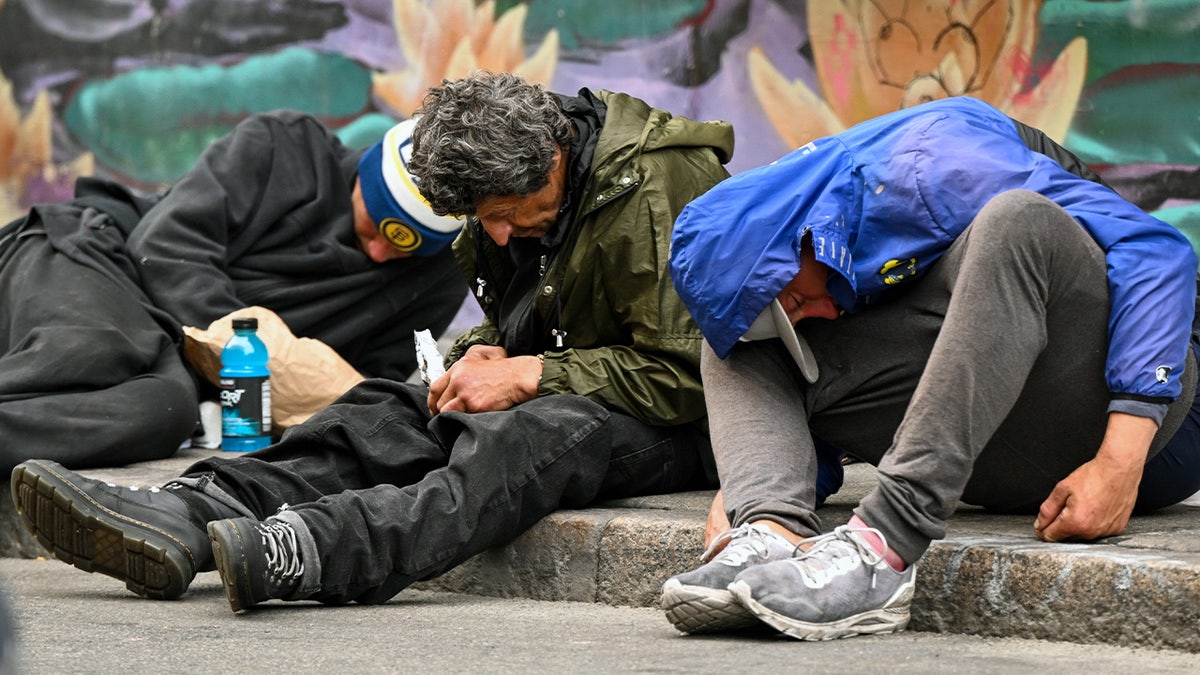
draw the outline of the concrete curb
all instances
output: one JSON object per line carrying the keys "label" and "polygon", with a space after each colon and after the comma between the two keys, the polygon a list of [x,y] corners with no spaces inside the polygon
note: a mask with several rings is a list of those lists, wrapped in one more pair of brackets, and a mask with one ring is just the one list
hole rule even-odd
{"label": "concrete curb", "polygon": [[912,629],[1143,647],[1159,647],[1200,653],[1200,554],[1133,550],[1117,545],[1050,544],[1003,536],[955,536],[935,545],[922,560],[913,611]]}
{"label": "concrete curb", "polygon": [[[966,506],[950,521],[948,537],[932,546],[920,563],[910,629],[1141,647],[1160,647],[1200,654],[1200,509],[1178,506],[1134,520],[1124,535],[1091,544],[1044,544],[1032,537],[1031,516],[994,516]],[[607,502],[584,510],[563,510],[550,515],[508,545],[485,552],[439,578],[418,584],[421,588],[506,597],[593,602],[615,605],[656,606],[662,581],[697,564],[701,554],[705,515],[712,492],[696,492]],[[212,451],[185,450],[174,458],[127,467],[84,472],[116,483],[145,486],[161,484]],[[851,509],[874,483],[874,469],[864,465],[848,466],[846,485],[819,514],[828,527],[847,521]],[[0,556],[37,557],[46,553],[22,527],[9,498],[0,503]]]}
{"label": "concrete curb", "polygon": [[[995,521],[997,532],[1013,531],[1018,521],[1028,535],[983,534],[975,522],[952,528],[946,539],[934,544],[920,563],[910,629],[1140,647],[1158,647],[1200,653],[1200,553],[1154,548],[1167,540],[1197,540],[1200,531],[1172,526],[1179,520],[1194,520],[1194,513],[1178,512],[1161,519],[1162,531],[1147,531],[1099,544],[1045,544],[1034,539],[1028,519],[977,514],[976,521]],[[661,511],[625,507],[556,512],[504,548],[489,552],[422,586],[438,590],[550,600],[573,600],[637,606],[657,606],[659,589],[665,578],[695,566],[702,551],[704,511],[691,508]],[[828,523],[840,523],[849,518],[849,507],[836,505],[821,512]],[[573,533],[588,532],[588,537],[572,542]]]}

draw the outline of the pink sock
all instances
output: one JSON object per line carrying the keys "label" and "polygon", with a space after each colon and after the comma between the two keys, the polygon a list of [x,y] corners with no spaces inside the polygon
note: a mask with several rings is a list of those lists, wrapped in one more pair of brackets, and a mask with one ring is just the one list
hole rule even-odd
{"label": "pink sock", "polygon": [[870,544],[875,551],[882,554],[886,562],[896,571],[904,571],[907,567],[906,562],[892,549],[886,546],[883,540],[874,532],[859,528],[869,528],[870,526],[855,514],[848,523],[849,528],[860,530],[855,532]]}

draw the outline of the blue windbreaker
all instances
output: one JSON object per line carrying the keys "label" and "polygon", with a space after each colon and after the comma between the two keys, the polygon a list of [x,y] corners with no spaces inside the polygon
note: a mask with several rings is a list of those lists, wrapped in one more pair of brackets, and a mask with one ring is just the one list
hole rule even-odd
{"label": "blue windbreaker", "polygon": [[1160,405],[1178,397],[1195,305],[1197,259],[1187,239],[1173,227],[1146,214],[1103,185],[1076,176],[1045,155],[1028,149],[1010,118],[981,100],[956,96],[885,115],[799,149],[770,164],[730,177],[687,206],[676,221],[669,264],[676,288],[715,352],[724,359],[755,318],[798,272],[800,242],[811,231],[816,257],[836,271],[826,285],[833,299],[849,313],[887,299],[887,289],[919,278],[947,249],[991,198],[1007,190],[1024,189],[1040,193],[1066,209],[1106,253],[1111,304],[1106,379],[1113,397]]}

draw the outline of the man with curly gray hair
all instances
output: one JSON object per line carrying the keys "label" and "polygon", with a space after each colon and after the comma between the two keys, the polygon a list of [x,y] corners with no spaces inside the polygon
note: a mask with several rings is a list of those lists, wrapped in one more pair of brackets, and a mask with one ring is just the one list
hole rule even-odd
{"label": "man with curly gray hair", "polygon": [[563,149],[569,148],[575,131],[559,99],[552,94],[513,75],[503,73],[488,77],[475,77],[446,83],[430,90],[421,108],[413,138],[412,170],[420,177],[419,189],[438,214],[473,215],[482,200],[492,197],[533,194],[546,185]]}
{"label": "man with curly gray hair", "polygon": [[509,74],[480,73],[432,88],[418,112],[409,169],[435,212],[469,217],[452,248],[484,313],[483,324],[463,334],[450,350],[448,371],[428,386],[369,379],[267,449],[242,458],[201,461],[164,490],[152,492],[110,486],[43,463],[27,463],[14,476],[14,495],[31,528],[35,512],[64,505],[80,516],[69,534],[76,541],[124,541],[111,560],[73,560],[79,567],[112,575],[143,596],[166,598],[182,595],[197,571],[218,568],[235,612],[272,598],[310,598],[330,603],[385,601],[415,581],[435,576],[488,548],[507,542],[557,507],[580,508],[593,500],[715,486],[699,369],[701,335],[671,284],[666,268],[672,226],[683,206],[725,178],[734,138],[728,123],[689,121],[624,94],[583,89],[573,96],[553,94]]}

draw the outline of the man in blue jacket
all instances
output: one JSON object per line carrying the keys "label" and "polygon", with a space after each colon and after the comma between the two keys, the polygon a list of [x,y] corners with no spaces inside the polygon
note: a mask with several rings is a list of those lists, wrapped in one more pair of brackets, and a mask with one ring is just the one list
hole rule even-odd
{"label": "man in blue jacket", "polygon": [[[670,264],[676,288],[706,337],[702,374],[726,513],[734,528],[715,541],[703,566],[668,580],[662,594],[669,620],[686,633],[720,630],[762,621],[797,639],[821,639],[900,630],[907,625],[916,564],[960,500],[1005,512],[1037,512],[1035,532],[1042,540],[1092,539],[1121,533],[1133,512],[1179,502],[1200,487],[1194,316],[1197,258],[1183,235],[1122,199],[1061,148],[979,100],[964,97],[938,101],[884,116],[808,145],[769,165],[730,178],[690,204],[676,222]],[[814,435],[879,468],[879,484],[862,500],[850,522],[824,535],[813,506]]]}

